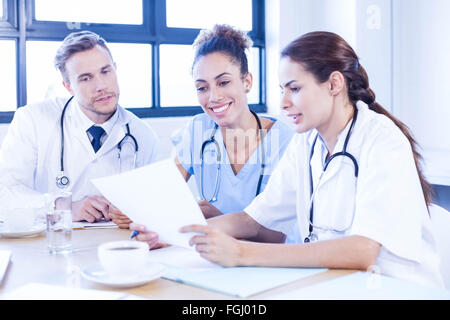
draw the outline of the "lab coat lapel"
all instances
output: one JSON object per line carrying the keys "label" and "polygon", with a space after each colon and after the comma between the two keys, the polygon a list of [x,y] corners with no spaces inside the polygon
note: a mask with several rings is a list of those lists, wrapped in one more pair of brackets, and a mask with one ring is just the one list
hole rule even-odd
{"label": "lab coat lapel", "polygon": [[[358,154],[354,152],[354,151],[359,149],[362,141],[362,138],[360,134],[358,134],[358,130],[363,126],[364,121],[364,112],[359,112],[355,123],[349,138],[347,148],[347,152],[358,158]],[[334,177],[343,168],[343,164],[344,158],[347,162],[346,156],[337,156],[331,160],[324,175],[323,179],[323,183],[324,183]],[[335,147],[333,151],[333,154],[339,153],[343,151],[345,141],[350,129],[352,121],[350,121],[342,132],[339,136]],[[359,106],[358,110],[362,109]]]}
{"label": "lab coat lapel", "polygon": [[[324,167],[323,158],[326,156],[324,155],[326,148],[319,135],[318,137],[315,129],[311,134],[308,139],[308,161],[310,164],[312,174],[313,184],[314,189],[316,189],[319,183],[319,178],[323,171]],[[338,171],[340,162],[342,157],[338,156],[332,160],[327,168],[326,172],[324,172],[320,182],[321,185],[333,177]],[[317,135],[317,138],[312,158],[310,160],[309,158],[312,146]],[[309,192],[310,188],[309,173],[308,169],[308,179],[307,183]],[[335,150],[340,150],[339,142],[336,146]]]}
{"label": "lab coat lapel", "polygon": [[[327,225],[328,215],[322,214],[325,212],[330,212],[330,202],[334,203],[332,191],[337,187],[335,184],[337,176],[341,167],[342,156],[335,157],[330,162],[325,171],[324,170],[324,161],[325,157],[328,152],[323,141],[319,136],[317,139],[313,156],[311,159],[311,166],[314,184],[313,185],[315,194],[314,197],[314,223],[324,224]],[[305,208],[307,217],[308,218],[306,222],[309,229],[310,219],[310,201],[311,197],[310,188],[308,187],[308,191],[307,204]],[[341,151],[339,143],[337,143],[334,152],[339,152]],[[309,187],[309,177],[308,179],[308,185]],[[309,230],[307,230],[307,234],[309,234]]]}
{"label": "lab coat lapel", "polygon": [[[299,163],[297,163],[297,169],[299,178],[298,181],[298,186],[299,194],[297,198],[297,212],[298,226],[300,230],[300,236],[302,240],[309,235],[309,221],[310,215],[309,211],[310,195],[309,163],[310,152],[312,143],[317,132],[314,130],[312,134],[309,137],[308,142],[310,143],[305,143],[303,150],[308,150],[308,152],[302,152],[299,154],[303,154],[303,159],[299,159]],[[318,166],[318,170],[321,170],[321,166]],[[314,177],[314,170],[313,175]]]}
{"label": "lab coat lapel", "polygon": [[[322,149],[320,137],[318,137],[315,145],[313,155],[311,159],[309,159],[311,151],[312,145],[316,136],[317,136],[317,132],[311,135],[309,142],[308,162],[311,169],[312,177],[313,187],[316,188],[319,178],[323,170],[322,159]],[[308,188],[307,188],[310,193],[310,187],[309,170],[307,171],[308,179],[307,184]]]}
{"label": "lab coat lapel", "polygon": [[[83,167],[93,160],[95,156],[95,153],[90,142],[86,132],[84,129],[80,119],[75,114],[76,110],[74,109],[78,107],[76,103],[72,102],[67,111],[66,116],[64,120],[64,136],[66,148],[72,146],[79,146],[80,150],[84,156],[82,157],[78,157],[77,154],[72,154],[69,158],[77,158],[77,167],[83,166]],[[67,159],[68,157],[64,157]]]}
{"label": "lab coat lapel", "polygon": [[[343,151],[344,142],[348,132],[350,128],[351,122],[349,122],[344,130],[339,134],[337,142],[331,155],[329,159],[331,159],[328,164],[322,178],[321,184],[325,183],[336,176],[339,171],[342,167],[342,162],[345,157],[340,155],[334,157],[332,156]],[[317,144],[326,149],[324,142],[319,137]],[[322,162],[322,158],[315,160],[321,162],[322,170],[325,168],[326,162]],[[349,151],[349,147],[351,142],[351,138],[347,147],[347,152]]]}
{"label": "lab coat lapel", "polygon": [[343,158],[343,156],[337,156],[331,160],[328,166],[323,175],[322,180],[319,184],[324,184],[336,176],[340,169]]}
{"label": "lab coat lapel", "polygon": [[78,117],[74,115],[75,110],[78,106],[72,103],[70,107],[67,111],[64,121],[64,161],[66,174],[71,180],[71,189],[74,186],[88,166],[95,158],[95,154],[91,144],[82,124]]}

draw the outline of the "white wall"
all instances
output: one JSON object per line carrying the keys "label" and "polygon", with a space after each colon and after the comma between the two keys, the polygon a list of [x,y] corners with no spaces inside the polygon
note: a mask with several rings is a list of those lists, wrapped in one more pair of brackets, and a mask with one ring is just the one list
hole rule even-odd
{"label": "white wall", "polygon": [[394,114],[407,124],[413,132],[416,139],[423,149],[422,153],[425,160],[425,172],[430,181],[437,184],[450,185],[450,40],[449,36],[450,28],[450,0],[395,0],[393,4],[394,32],[394,56]]}
{"label": "white wall", "polygon": [[450,185],[450,76],[450,42],[448,34],[450,30],[450,21],[447,16],[450,11],[450,1],[445,0],[266,0],[267,36],[268,85],[267,89],[269,112],[278,113],[279,93],[277,74],[279,52],[288,42],[307,32],[323,30],[340,34],[356,51],[369,76],[371,88],[375,91],[378,102],[409,126],[421,148],[421,152],[424,158],[424,169],[427,179],[434,184]]}
{"label": "white wall", "polygon": [[269,112],[277,114],[279,107],[279,89],[277,77],[277,73],[279,54],[288,43],[303,34],[312,31],[329,31],[339,34],[357,51],[360,61],[370,76],[371,85],[377,96],[377,100],[389,110],[392,104],[392,87],[391,80],[392,76],[391,41],[391,0],[300,0],[266,0],[267,29],[266,34],[267,61],[270,61],[267,68],[268,87],[267,88]]}
{"label": "white wall", "polygon": [[161,143],[161,158],[166,158],[170,156],[172,151],[172,145],[170,137],[175,131],[183,127],[188,121],[192,117],[170,117],[168,118],[148,118],[144,119],[155,131],[158,135],[160,139]]}
{"label": "white wall", "polygon": [[355,16],[355,0],[284,0],[266,0],[266,42],[267,66],[267,97],[268,113],[280,115],[279,102],[280,93],[278,79],[278,65],[279,55],[282,50],[288,43],[306,32],[322,30],[323,31],[332,31],[338,33],[353,45],[356,39],[355,25],[356,21]]}

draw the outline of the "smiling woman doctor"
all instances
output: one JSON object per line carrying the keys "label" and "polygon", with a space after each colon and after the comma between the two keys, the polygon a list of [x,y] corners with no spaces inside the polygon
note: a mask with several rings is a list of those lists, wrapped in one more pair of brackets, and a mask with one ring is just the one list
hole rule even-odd
{"label": "smiling woman doctor", "polygon": [[247,94],[252,89],[253,78],[248,69],[248,63],[245,51],[252,47],[252,41],[245,33],[228,25],[216,25],[212,30],[203,30],[194,42],[195,54],[192,72],[198,99],[204,113],[196,116],[173,139],[176,149],[176,162],[186,181],[193,175],[196,181],[198,192],[202,199],[200,205],[206,218],[226,213],[239,211],[246,207],[264,188],[273,169],[277,164],[294,133],[287,125],[271,117],[263,117],[250,110],[247,100]]}
{"label": "smiling woman doctor", "polygon": [[[244,32],[227,25],[216,25],[210,30],[202,30],[194,42],[195,56],[192,68],[192,74],[199,103],[205,112],[192,118],[183,129],[172,138],[176,151],[176,164],[187,182],[191,177],[195,178],[198,192],[202,199],[199,203],[201,210],[206,218],[243,210],[257,195],[263,191],[271,174],[276,166],[295,132],[286,124],[276,118],[258,115],[250,110],[247,100],[247,94],[252,89],[253,77],[249,71],[246,51],[252,46],[252,41]],[[279,234],[274,236],[285,236]]]}
{"label": "smiling woman doctor", "polygon": [[[294,137],[264,191],[242,212],[210,219],[207,226],[186,226],[180,231],[201,233],[191,238],[191,243],[202,256],[221,265],[348,268],[365,270],[375,264],[382,274],[442,288],[442,279],[427,207],[430,203],[430,189],[420,170],[416,145],[406,127],[378,104],[368,82],[368,77],[352,48],[338,35],[326,32],[312,32],[304,35],[289,44],[282,52],[279,73],[282,90],[281,106],[293,120],[298,134]],[[258,235],[264,227],[286,233],[295,221],[299,222],[303,244],[267,244],[243,242],[235,240]]]}

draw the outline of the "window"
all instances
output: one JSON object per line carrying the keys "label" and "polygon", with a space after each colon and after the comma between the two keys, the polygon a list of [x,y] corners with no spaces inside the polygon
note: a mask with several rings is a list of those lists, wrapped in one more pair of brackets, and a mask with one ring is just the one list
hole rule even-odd
{"label": "window", "polygon": [[2,92],[0,98],[0,111],[11,111],[15,110],[17,105],[16,94],[16,63],[15,44],[15,40],[0,40],[0,68],[1,72],[0,81],[0,88],[2,88]]}
{"label": "window", "polygon": [[[188,45],[161,45],[160,50],[160,75],[161,97],[161,106],[164,107],[181,105],[192,106],[198,105],[196,92],[194,89],[194,84],[191,77],[191,71],[194,55],[192,47]],[[259,104],[259,82],[260,78],[259,71],[259,49],[252,48],[250,52],[247,53],[248,57],[249,69],[253,76],[253,80],[254,84],[252,89],[248,95],[248,104]]]}
{"label": "window", "polygon": [[30,0],[24,1],[0,0],[0,69],[2,73],[0,84],[5,93],[0,96],[0,122],[11,122],[15,108],[53,96],[67,97],[68,93],[61,83],[61,76],[53,65],[53,58],[60,43],[69,33],[79,30],[89,30],[97,33],[106,39],[116,64],[120,88],[120,104],[141,117],[177,116],[192,115],[203,112],[199,106],[191,75],[193,52],[191,45],[202,28],[209,28],[215,23],[225,23],[247,31],[255,45],[248,53],[250,70],[254,77],[254,85],[247,98],[253,110],[265,111],[264,83],[265,77],[263,65],[264,59],[264,0],[127,0]]}
{"label": "window", "polygon": [[69,0],[35,0],[35,19],[41,21],[52,21],[93,23],[112,24],[135,24],[139,25],[143,23],[143,18],[142,0],[127,0],[126,3],[122,0]]}
{"label": "window", "polygon": [[27,41],[26,47],[27,57],[26,63],[27,67],[27,101],[41,101],[53,96],[70,97],[69,94],[62,84],[62,78],[60,72],[54,68],[52,56],[53,58],[60,43],[56,41]]}
{"label": "window", "polygon": [[193,50],[191,46],[187,45],[160,45],[160,76],[161,98],[161,106],[165,107],[170,106],[184,105],[189,106],[194,106],[198,104],[194,85],[191,76],[191,68],[193,60]]}
{"label": "window", "polygon": [[147,44],[110,43],[108,45],[112,53],[114,61],[116,64],[120,90],[120,104],[125,107],[142,108],[147,108],[152,106],[152,69],[151,65],[152,57],[152,46]]}
{"label": "window", "polygon": [[0,0],[0,38],[3,37],[4,31],[5,30],[12,31],[11,29],[15,27],[16,27],[16,13],[14,4],[10,3],[14,1],[8,0]]}
{"label": "window", "polygon": [[[120,104],[124,106],[132,106],[135,108],[143,108],[151,106],[151,46],[146,44],[109,43],[108,46],[112,52],[114,61],[116,64],[120,90]],[[52,59],[44,59],[41,57],[53,57],[60,43],[53,41],[27,41],[27,96],[29,101],[39,101],[53,96],[70,97],[67,91],[62,84],[62,78],[60,72],[55,69]],[[47,81],[40,81],[44,76]],[[133,59],[128,58],[132,55]]]}
{"label": "window", "polygon": [[232,25],[240,29],[248,31],[252,30],[252,0],[232,0],[222,1],[200,0],[166,0],[167,10],[167,26],[179,28],[193,28],[197,29],[210,28],[215,24],[227,24]]}

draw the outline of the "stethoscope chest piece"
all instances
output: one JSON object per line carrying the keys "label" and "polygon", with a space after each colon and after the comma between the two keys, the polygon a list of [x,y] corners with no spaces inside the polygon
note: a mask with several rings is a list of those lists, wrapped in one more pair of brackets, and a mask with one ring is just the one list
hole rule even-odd
{"label": "stethoscope chest piece", "polygon": [[[64,106],[62,111],[60,120],[61,140],[60,165],[60,174],[56,178],[56,186],[61,189],[64,189],[68,187],[70,183],[70,179],[64,174],[64,119],[66,110],[68,106],[74,97],[68,99]],[[134,145],[134,154],[132,168],[135,168],[138,149],[138,144],[135,138],[130,132],[129,124],[127,122],[126,127],[126,134],[118,144],[117,147],[119,151],[120,171],[122,171],[122,167],[120,155],[122,150],[122,146],[126,138],[130,138]]]}
{"label": "stethoscope chest piece", "polygon": [[56,184],[58,188],[64,189],[68,187],[70,183],[70,181],[68,177],[63,174],[60,174],[56,179]]}
{"label": "stethoscope chest piece", "polygon": [[311,233],[304,239],[304,243],[307,243],[314,242],[318,241],[318,237],[315,233]]}
{"label": "stethoscope chest piece", "polygon": [[[222,160],[221,151],[219,144],[215,138],[215,134],[219,127],[217,124],[215,124],[211,136],[202,143],[200,152],[201,172],[201,184],[200,191],[202,199],[206,200],[211,203],[217,201],[217,197],[219,188],[220,181],[219,176],[220,176],[221,160]],[[208,144],[213,144],[215,149],[211,149],[211,154],[216,154],[216,161],[217,169],[215,181],[214,186],[214,191],[212,197],[208,201],[204,194],[203,174],[204,166],[204,159],[205,149]],[[265,168],[265,155],[263,138],[262,127],[261,123],[256,113],[251,110],[250,111],[255,118],[257,123],[258,129],[260,135],[261,153],[261,169],[256,190],[256,197],[261,191],[261,186]]]}

